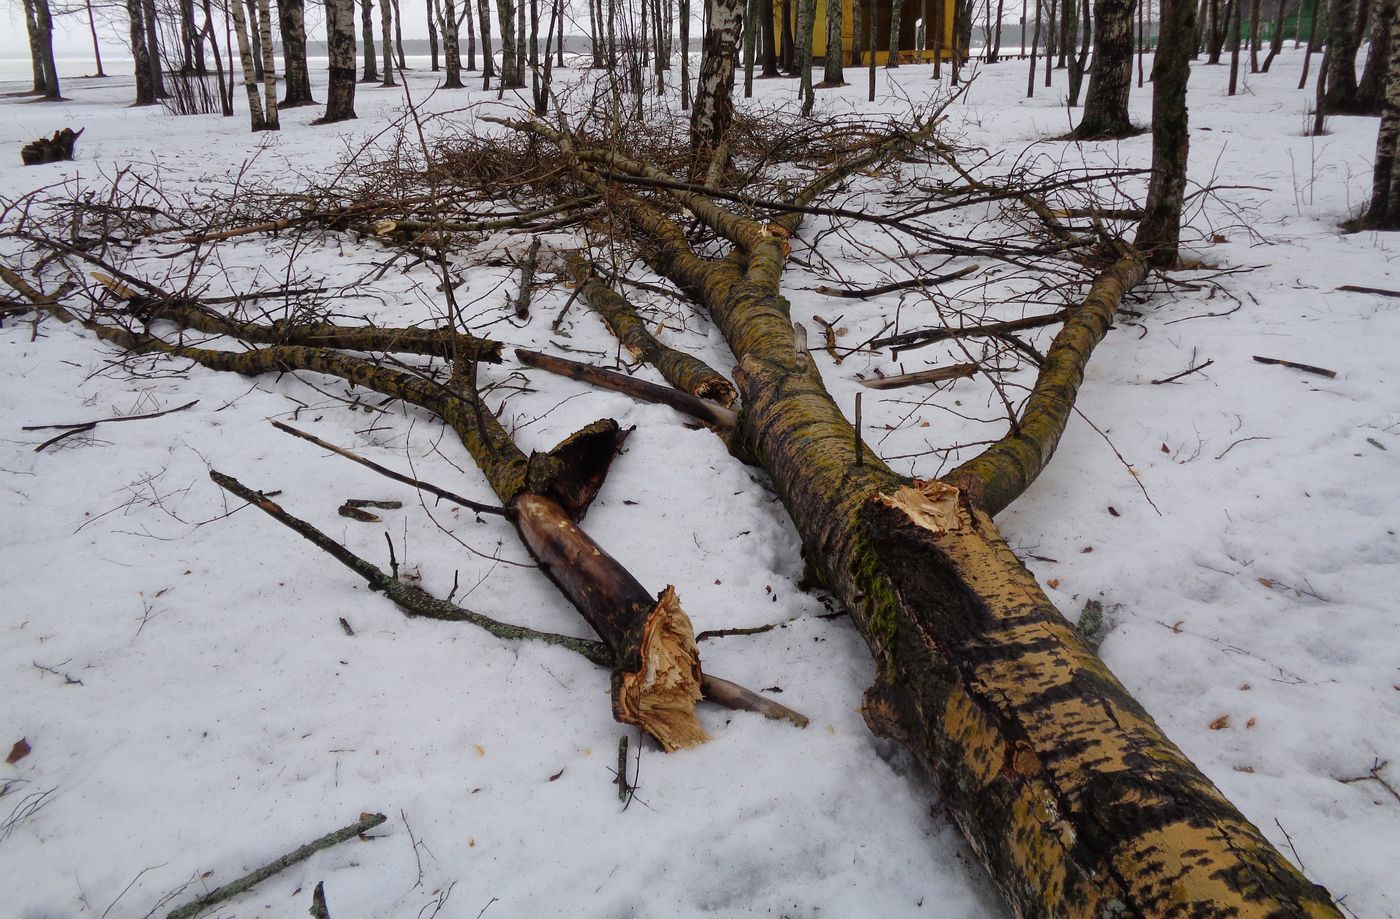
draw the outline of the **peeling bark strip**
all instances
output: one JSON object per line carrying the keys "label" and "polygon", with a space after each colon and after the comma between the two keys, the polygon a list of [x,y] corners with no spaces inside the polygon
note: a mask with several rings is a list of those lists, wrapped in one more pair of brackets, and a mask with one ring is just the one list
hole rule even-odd
{"label": "peeling bark strip", "polygon": [[[1015,432],[984,457],[961,466],[957,484],[913,481],[898,476],[867,450],[853,457],[856,432],[829,396],[813,363],[797,352],[789,303],[780,290],[784,243],[697,193],[671,191],[692,213],[735,246],[729,257],[713,261],[696,255],[678,226],[643,201],[613,188],[609,201],[623,228],[637,232],[644,259],[707,308],[740,364],[734,379],[745,407],[738,433],[761,461],[826,584],[846,605],[876,659],[878,676],[864,707],[868,724],[901,740],[937,779],[945,803],[1016,914],[1023,917],[1341,917],[1325,890],[1310,884],[1166,737],[1063,618],[997,532],[990,512],[1018,495],[1046,464],[1063,430],[1092,348],[1103,336],[1124,293],[1146,277],[1145,259],[1129,249],[1104,271],[1057,336]],[[585,166],[591,154],[580,152],[574,170],[583,181],[601,183]],[[640,175],[648,168],[608,153],[613,167]],[[807,200],[830,184],[828,175],[813,182],[798,200]],[[560,147],[574,156],[572,138],[560,137]]]}

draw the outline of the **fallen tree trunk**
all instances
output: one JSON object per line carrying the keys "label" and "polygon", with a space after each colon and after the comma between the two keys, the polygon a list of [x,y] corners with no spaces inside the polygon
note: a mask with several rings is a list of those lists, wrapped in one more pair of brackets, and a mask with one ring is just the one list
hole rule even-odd
{"label": "fallen tree trunk", "polygon": [[[1130,249],[1120,250],[1058,334],[1012,435],[944,481],[916,481],[897,475],[860,443],[804,349],[795,346],[790,311],[780,283],[786,252],[782,240],[694,191],[672,189],[673,197],[734,247],[729,256],[715,261],[696,255],[679,226],[646,203],[606,184],[587,164],[606,158],[611,168],[653,178],[657,171],[610,152],[578,152],[574,172],[606,197],[620,227],[631,233],[647,263],[705,306],[727,340],[739,366],[734,378],[744,406],[738,436],[767,471],[804,544],[805,554],[850,612],[876,660],[877,678],[863,709],[870,728],[901,741],[938,781],[942,799],[1017,915],[1027,917],[1340,916],[1325,890],[1309,883],[1177,748],[1086,645],[1007,546],[991,519],[1045,467],[1066,425],[1086,362],[1125,293],[1146,277],[1146,260]],[[513,125],[555,140],[571,156],[573,140],[540,123]],[[836,180],[828,174],[807,187],[797,204]]]}

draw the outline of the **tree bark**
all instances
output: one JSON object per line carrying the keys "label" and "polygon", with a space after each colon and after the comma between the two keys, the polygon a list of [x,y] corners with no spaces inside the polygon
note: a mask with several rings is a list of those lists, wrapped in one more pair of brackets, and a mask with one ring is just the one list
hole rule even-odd
{"label": "tree bark", "polygon": [[1177,264],[1181,220],[1187,176],[1189,145],[1189,120],[1186,102],[1196,14],[1195,0],[1162,0],[1159,42],[1152,69],[1153,95],[1153,148],[1152,171],[1146,202],[1134,245],[1154,266],[1169,267]]}
{"label": "tree bark", "polygon": [[360,0],[361,28],[361,38],[363,54],[363,71],[361,82],[377,82],[379,78],[374,36],[374,26],[372,12],[373,0]]}
{"label": "tree bark", "polygon": [[[922,482],[897,476],[867,449],[827,392],[815,364],[794,342],[790,305],[779,289],[785,256],[780,239],[695,192],[674,190],[675,200],[736,247],[736,258],[702,259],[690,247],[683,229],[635,197],[610,195],[618,220],[642,241],[645,261],[704,304],[733,352],[743,412],[739,434],[767,471],[825,585],[843,602],[876,659],[877,675],[863,708],[869,726],[903,743],[936,778],[942,804],[963,831],[1017,916],[1272,916],[1341,918],[1325,892],[1306,881],[1174,746],[1051,604],[996,530],[991,518],[1042,470],[1069,418],[1088,356],[1110,327],[1123,294],[1147,277],[1146,261],[1131,250],[1105,269],[1056,337],[1013,435],[941,480]],[[895,148],[891,143],[842,166],[845,175]],[[794,203],[803,204],[827,185],[817,180]],[[519,129],[559,136],[541,124],[515,124]],[[633,163],[639,176],[656,173]]]}
{"label": "tree bark", "polygon": [[[842,48],[843,12],[843,4],[837,0],[826,3],[826,32],[824,66],[822,86],[833,87],[845,85]],[[853,9],[859,4],[853,3]]]}
{"label": "tree bark", "polygon": [[24,0],[23,5],[30,51],[33,86],[32,92],[36,94],[46,93],[46,71],[37,21],[37,14],[35,6],[35,0]]}
{"label": "tree bark", "polygon": [[1393,17],[1389,29],[1389,55],[1385,97],[1380,120],[1371,199],[1364,223],[1368,226],[1379,229],[1400,229],[1400,170],[1395,167],[1400,157],[1400,17]]}
{"label": "tree bark", "polygon": [[1128,117],[1128,100],[1130,92],[1133,54],[1132,43],[1132,18],[1133,0],[1094,0],[1094,55],[1082,118],[1072,135],[1076,139],[1097,139],[1129,136],[1136,131]]}
{"label": "tree bark", "polygon": [[148,52],[146,59],[150,72],[151,86],[157,99],[166,98],[167,94],[163,81],[163,66],[158,26],[157,12],[154,0],[139,0],[143,9],[145,33],[145,42]]}
{"label": "tree bark", "polygon": [[516,35],[516,5],[524,0],[497,0],[497,17],[501,32],[501,43],[502,47],[500,71],[501,89],[523,88],[525,84],[522,77],[522,63],[519,59]]}
{"label": "tree bark", "polygon": [[[436,0],[426,0],[426,14],[429,46],[430,50],[430,72],[440,72],[442,68],[440,53],[439,32],[438,24],[441,20],[441,15],[438,9]],[[460,72],[460,58],[457,65]]]}
{"label": "tree bark", "polygon": [[380,0],[382,56],[382,76],[381,87],[393,87],[397,86],[393,75],[395,67],[392,37],[393,18],[391,0]]}
{"label": "tree bark", "polygon": [[702,44],[702,55],[690,124],[691,144],[696,156],[696,175],[704,175],[712,157],[727,135],[733,120],[734,110],[732,95],[738,43],[743,15],[743,0],[711,0],[711,13]]}
{"label": "tree bark", "polygon": [[304,0],[278,0],[278,17],[284,60],[285,97],[280,104],[283,108],[317,104],[312,94],[306,57],[306,41],[304,17]]}
{"label": "tree bark", "polygon": [[891,0],[888,40],[888,54],[886,68],[891,69],[899,67],[899,54],[901,42],[900,29],[900,23],[903,4],[903,0]]}
{"label": "tree bark", "polygon": [[1384,104],[1391,38],[1390,25],[1400,11],[1397,0],[1377,0],[1373,8],[1370,32],[1371,37],[1365,66],[1349,111],[1354,114],[1380,115]]}
{"label": "tree bark", "polygon": [[318,123],[331,123],[355,119],[354,103],[356,78],[355,0],[326,0],[329,81],[327,91],[327,107],[325,113]]}
{"label": "tree bark", "polygon": [[1351,104],[1357,89],[1355,62],[1358,49],[1357,10],[1356,0],[1331,0],[1326,34],[1327,58],[1327,84],[1325,100],[1326,110],[1330,112],[1346,111]]}
{"label": "tree bark", "polygon": [[33,0],[35,11],[35,21],[40,59],[39,63],[44,75],[44,99],[58,101],[62,99],[54,55],[52,38],[53,32],[53,23],[48,0]]}
{"label": "tree bark", "polygon": [[[95,17],[91,0],[84,0],[92,40],[96,72],[95,76],[103,79],[107,76],[103,67],[97,28],[95,22]],[[204,64],[202,50],[199,45],[195,46],[200,49],[197,60],[200,74],[204,73]]]}
{"label": "tree bark", "polygon": [[[442,31],[446,72],[444,88],[465,88],[461,78],[462,66],[460,52],[460,38],[455,4],[455,0],[442,0]],[[463,0],[467,5],[467,22],[471,22],[470,9],[471,0]]]}
{"label": "tree bark", "polygon": [[252,130],[256,132],[269,129],[268,123],[264,113],[249,35],[249,26],[245,9],[241,0],[232,0],[229,4],[239,51],[244,86],[247,96]]}
{"label": "tree bark", "polygon": [[[489,81],[495,74],[494,56],[491,39],[490,16],[488,0],[478,0],[478,10],[483,60],[483,89],[489,88]],[[463,0],[468,4],[472,0]]]}
{"label": "tree bark", "polygon": [[262,71],[265,130],[280,130],[280,122],[278,108],[270,0],[257,0],[258,30],[262,52]]}
{"label": "tree bark", "polygon": [[1260,68],[1261,72],[1268,73],[1274,59],[1282,51],[1285,20],[1289,4],[1287,0],[1277,0],[1276,12],[1269,50]]}
{"label": "tree bark", "polygon": [[1228,95],[1233,96],[1237,94],[1242,34],[1242,16],[1244,0],[1234,0],[1233,7],[1233,14],[1230,24],[1229,44],[1230,48],[1230,72],[1228,90]]}

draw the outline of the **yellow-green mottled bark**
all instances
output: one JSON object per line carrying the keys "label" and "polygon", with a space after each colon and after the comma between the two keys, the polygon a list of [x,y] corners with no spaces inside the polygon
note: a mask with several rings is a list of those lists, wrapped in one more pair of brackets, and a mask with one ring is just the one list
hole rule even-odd
{"label": "yellow-green mottled bark", "polygon": [[1105,271],[1057,338],[1017,430],[982,461],[967,465],[957,486],[900,478],[866,449],[856,463],[856,432],[831,399],[809,357],[794,346],[789,304],[779,291],[785,246],[752,223],[738,227],[686,205],[743,249],[722,260],[699,260],[671,222],[639,199],[614,191],[608,199],[626,227],[640,231],[639,249],[652,267],[705,304],[740,365],[734,377],[744,406],[739,435],[768,472],[804,543],[808,558],[850,611],[876,659],[878,678],[866,701],[867,722],[904,742],[938,780],[944,802],[1017,915],[1025,917],[1340,917],[1326,891],[1309,883],[1162,733],[1054,607],[997,532],[985,505],[1004,504],[1044,467],[1071,410],[1088,356],[1108,328],[1123,293],[1145,278],[1145,263],[1131,252]]}

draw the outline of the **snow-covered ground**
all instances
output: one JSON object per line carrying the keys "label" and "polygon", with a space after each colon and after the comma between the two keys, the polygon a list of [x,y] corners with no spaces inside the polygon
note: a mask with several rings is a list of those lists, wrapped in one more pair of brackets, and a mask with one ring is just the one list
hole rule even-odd
{"label": "snow-covered ground", "polygon": [[[0,332],[0,753],[24,737],[32,751],[0,772],[0,913],[21,917],[158,915],[368,811],[390,816],[372,840],[330,848],[214,911],[219,916],[302,915],[321,880],[336,919],[438,916],[990,916],[1005,910],[929,787],[897,750],[870,735],[857,710],[874,668],[854,628],[800,589],[799,543],[777,500],[712,437],[667,410],[539,374],[505,408],[524,449],[543,449],[598,416],[638,426],[586,525],[651,590],[674,583],[698,630],[786,623],[765,634],[704,642],[706,668],[777,696],[812,718],[808,730],[702,706],[711,744],[667,756],[610,720],[606,674],[563,649],[503,642],[466,626],[411,620],[297,536],[225,496],[206,476],[210,467],[235,475],[370,558],[386,563],[384,531],[427,588],[496,618],[581,635],[585,629],[501,522],[419,503],[414,493],[270,428],[284,418],[427,480],[486,499],[486,486],[435,421],[395,403],[349,410],[326,378],[248,379],[156,362],[132,379],[92,337],[50,321],[7,320]],[[1290,50],[1235,98],[1225,96],[1226,68],[1196,67],[1191,87],[1193,177],[1225,186],[1195,217],[1192,255],[1230,275],[1180,274],[1195,286],[1158,285],[1095,354],[1075,419],[1049,470],[999,522],[1069,617],[1098,599],[1110,626],[1101,655],[1177,743],[1278,846],[1358,917],[1400,916],[1400,797],[1400,703],[1400,300],[1336,290],[1343,284],[1400,289],[1396,234],[1339,234],[1368,193],[1376,120],[1335,117],[1325,138],[1304,137],[1306,94],[1295,89],[1303,58]],[[128,108],[130,77],[95,82],[64,73],[65,104],[0,98],[0,193],[8,197],[73,176],[98,189],[123,166],[157,177],[171,194],[230,184],[234,176],[319,176],[399,114],[403,91],[360,87],[356,123],[310,128],[318,109],[283,112],[281,133],[250,135],[246,120]],[[1065,163],[1147,165],[1150,138],[1079,146],[1045,140],[1068,128],[1062,82],[1026,101],[1023,63],[984,67],[948,127],[1008,165],[1024,152]],[[992,435],[957,416],[997,411],[975,383],[866,395],[868,440],[905,472],[936,475],[941,445]],[[899,300],[836,301],[805,290],[830,279],[794,266],[787,275],[796,319],[839,318],[851,345],[875,335]],[[548,330],[568,291],[542,289],[531,325],[488,330],[512,344],[615,351],[598,319],[575,307],[561,338]],[[430,271],[388,275],[344,306],[391,323],[441,314]],[[307,270],[347,279],[387,256],[376,243],[349,241],[305,254]],[[74,164],[19,168],[18,145],[64,126],[85,127]],[[882,108],[897,112],[939,88],[921,66],[878,74]],[[815,351],[841,404],[852,404],[857,374],[898,371],[887,355],[855,355],[839,365]],[[153,420],[108,424],[37,454],[51,424],[170,409],[197,398],[197,406]],[[457,297],[495,311],[515,285],[508,268],[474,269]],[[253,243],[228,247],[237,277],[267,287],[284,265]],[[857,282],[876,283],[879,258],[828,236],[824,252]],[[666,335],[719,361],[719,343],[694,316],[678,312]],[[404,499],[378,526],[336,516],[344,498]],[[636,799],[624,810],[612,782],[619,736],[630,733]],[[825,111],[864,110],[864,75],[818,98]],[[763,81],[755,104],[793,103],[794,81]],[[1253,354],[1333,368],[1335,380],[1252,361]],[[907,296],[901,331],[935,321],[927,300]],[[904,355],[905,371],[945,362],[959,353],[932,348]],[[427,103],[442,111],[489,97],[472,89]],[[423,65],[409,76],[417,100],[436,83]],[[1134,116],[1147,121],[1149,94],[1133,91]],[[1209,361],[1172,384],[1150,384]]]}

